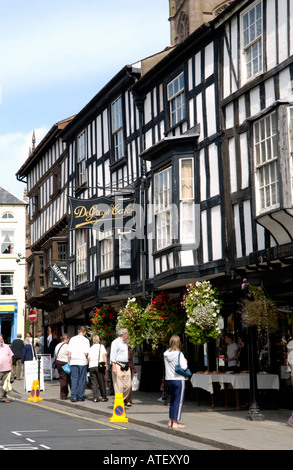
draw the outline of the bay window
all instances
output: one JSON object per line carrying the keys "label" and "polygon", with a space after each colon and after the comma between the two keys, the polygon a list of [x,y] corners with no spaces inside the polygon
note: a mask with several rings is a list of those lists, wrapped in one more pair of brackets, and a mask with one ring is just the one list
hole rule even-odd
{"label": "bay window", "polygon": [[172,168],[170,167],[155,174],[154,181],[154,200],[155,210],[156,232],[156,241],[158,250],[163,248],[172,244]]}

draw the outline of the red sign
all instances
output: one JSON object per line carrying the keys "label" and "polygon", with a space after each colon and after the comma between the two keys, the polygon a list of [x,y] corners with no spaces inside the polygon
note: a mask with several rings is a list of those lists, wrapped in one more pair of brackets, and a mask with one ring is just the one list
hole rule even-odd
{"label": "red sign", "polygon": [[28,315],[29,320],[32,322],[34,322],[35,321],[37,317],[37,313],[33,310],[31,310]]}

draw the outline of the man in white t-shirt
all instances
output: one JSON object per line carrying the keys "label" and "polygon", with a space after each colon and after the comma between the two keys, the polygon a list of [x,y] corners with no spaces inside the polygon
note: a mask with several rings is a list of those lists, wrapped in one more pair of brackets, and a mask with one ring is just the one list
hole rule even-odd
{"label": "man in white t-shirt", "polygon": [[85,390],[86,378],[87,370],[88,356],[90,348],[90,344],[89,340],[85,337],[87,333],[86,327],[82,326],[78,328],[78,334],[70,339],[68,346],[68,362],[70,366],[71,370],[71,402],[83,401],[85,400],[84,396]]}

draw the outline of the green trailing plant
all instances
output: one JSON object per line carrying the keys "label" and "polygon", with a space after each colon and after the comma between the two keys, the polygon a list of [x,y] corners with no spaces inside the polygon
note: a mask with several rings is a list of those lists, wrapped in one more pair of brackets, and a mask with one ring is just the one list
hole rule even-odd
{"label": "green trailing plant", "polygon": [[197,282],[186,285],[187,292],[184,297],[183,304],[187,314],[187,319],[185,327],[185,334],[193,344],[203,344],[208,342],[209,340],[218,338],[221,334],[221,328],[219,322],[222,303],[218,298],[218,293],[216,289],[214,289],[209,281],[197,281]]}
{"label": "green trailing plant", "polygon": [[258,330],[266,330],[270,332],[274,332],[278,329],[277,310],[277,305],[273,300],[267,297],[262,287],[251,284],[244,278],[241,287],[247,294],[246,298],[242,299],[240,303],[240,312],[242,319],[242,323],[244,327],[257,327]]}

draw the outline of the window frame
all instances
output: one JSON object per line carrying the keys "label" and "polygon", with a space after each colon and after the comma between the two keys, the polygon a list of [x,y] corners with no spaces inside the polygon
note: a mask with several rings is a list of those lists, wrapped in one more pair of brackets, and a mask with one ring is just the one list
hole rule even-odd
{"label": "window frame", "polygon": [[177,75],[172,80],[167,83],[167,100],[169,104],[170,123],[170,127],[175,127],[186,118],[185,85],[185,77],[184,70]]}
{"label": "window frame", "polygon": [[[0,232],[1,242],[1,255],[8,255],[13,254],[15,243],[15,230],[13,229],[1,228]],[[4,253],[6,252],[2,250],[2,246],[5,243],[3,237],[4,232],[11,233],[12,233],[12,239],[9,240],[9,244],[8,242],[6,242],[7,248],[11,245],[10,251],[8,253]],[[8,236],[10,236],[9,234]],[[3,238],[3,242],[2,240]]]}
{"label": "window frame", "polygon": [[[243,67],[242,74],[243,83],[253,79],[264,72],[264,62],[263,39],[264,32],[263,29],[263,4],[262,0],[257,0],[254,4],[249,6],[241,15],[241,46],[243,62],[242,63]],[[253,23],[249,18],[254,10],[256,20]],[[255,36],[251,37],[252,24],[255,26]],[[260,16],[258,19],[256,16],[258,6],[260,6]],[[258,20],[260,25],[260,31],[258,35],[257,24]],[[244,23],[245,18],[249,19],[246,27]],[[257,55],[253,57],[253,52],[256,51],[257,46]],[[254,71],[254,66],[257,62],[257,70]],[[247,69],[251,63],[251,70]],[[246,40],[245,36],[249,36]]]}
{"label": "window frame", "polygon": [[[179,158],[179,194],[180,216],[180,244],[190,244],[195,243],[195,215],[192,211],[194,210],[194,199],[195,195],[194,180],[194,158],[190,157]],[[183,163],[190,160],[191,164],[191,169],[190,176],[187,178],[182,176]],[[183,180],[187,180],[187,179],[191,181],[189,186],[191,189],[191,193],[189,197],[184,196],[183,184]],[[188,208],[189,219],[186,219],[184,215],[186,213],[185,208]],[[188,226],[191,228],[187,230]]]}
{"label": "window frame", "polygon": [[[257,214],[261,214],[275,209],[280,207],[280,191],[279,166],[278,143],[278,131],[277,124],[278,120],[277,111],[273,111],[253,123],[253,146],[254,160],[255,182],[256,206]],[[268,134],[268,119],[269,121],[269,128],[270,132]]]}
{"label": "window frame", "polygon": [[[125,231],[118,229],[118,235],[119,241],[118,239],[119,245],[119,268],[122,269],[130,269],[131,267],[131,258],[132,254],[131,247],[131,239],[132,239],[130,231]],[[123,253],[127,253],[126,257],[129,261],[129,263],[124,264],[125,262],[124,263],[122,259],[123,257]],[[122,244],[123,240],[127,241],[127,246],[123,248]]]}
{"label": "window frame", "polygon": [[[14,273],[12,272],[8,271],[6,272],[0,272],[0,295],[1,297],[6,296],[13,296],[14,294]],[[3,284],[2,281],[2,276],[10,276],[11,279],[9,284]],[[2,288],[7,288],[8,285],[10,290],[11,287],[11,293],[2,293]],[[7,287],[2,287],[2,286],[6,286]]]}
{"label": "window frame", "polygon": [[[172,207],[172,201],[173,197],[172,192],[172,164],[158,171],[154,175],[154,208],[155,222],[156,244],[156,250],[160,250],[169,247],[173,244],[172,229],[173,218]],[[167,184],[165,187],[164,178],[165,172],[167,175]],[[162,189],[160,183],[160,177],[163,183]]]}
{"label": "window frame", "polygon": [[103,274],[113,270],[114,268],[114,235],[112,229],[104,232],[100,231],[99,234],[99,268],[100,274]]}

